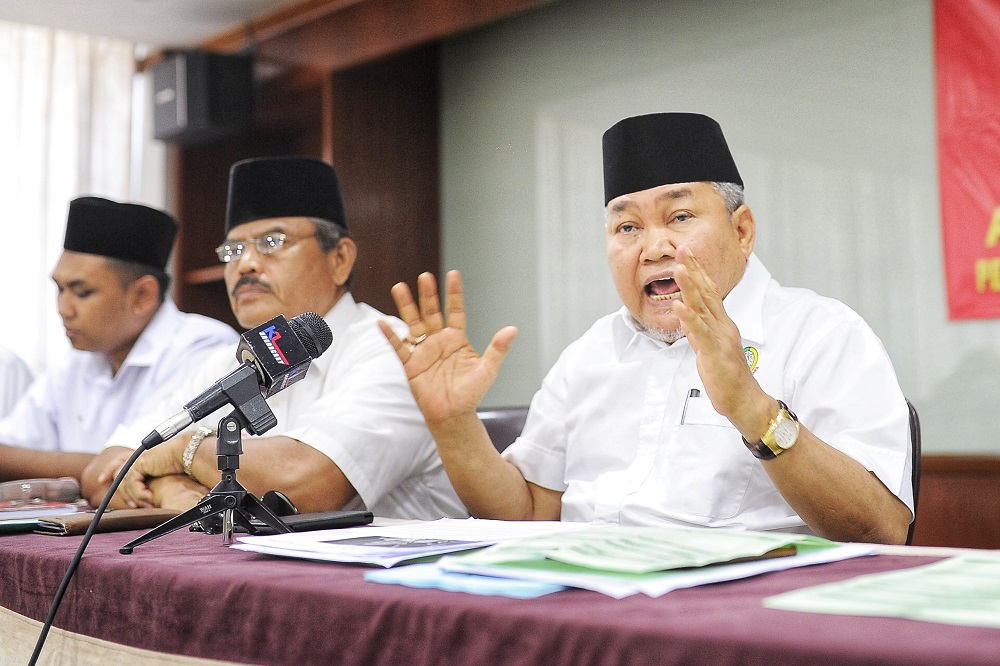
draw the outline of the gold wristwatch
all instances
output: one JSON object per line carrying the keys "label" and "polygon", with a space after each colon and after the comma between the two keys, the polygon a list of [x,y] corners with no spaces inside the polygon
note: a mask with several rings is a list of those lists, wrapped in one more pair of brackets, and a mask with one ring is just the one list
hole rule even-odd
{"label": "gold wristwatch", "polygon": [[776,416],[772,418],[766,431],[758,442],[752,443],[744,438],[744,443],[754,456],[763,460],[771,460],[793,446],[797,440],[799,433],[799,426],[798,419],[785,403],[779,400],[779,410]]}

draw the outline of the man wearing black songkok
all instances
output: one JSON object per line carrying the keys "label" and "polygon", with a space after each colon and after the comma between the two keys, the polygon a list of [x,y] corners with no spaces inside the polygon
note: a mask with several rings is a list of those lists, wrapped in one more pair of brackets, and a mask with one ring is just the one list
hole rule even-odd
{"label": "man wearing black songkok", "polygon": [[[331,348],[312,362],[306,378],[267,399],[278,425],[260,437],[243,436],[239,479],[257,497],[272,489],[282,491],[302,512],[367,508],[380,516],[420,519],[467,516],[446,475],[395,354],[376,326],[386,315],[354,299],[349,286],[358,249],[349,233],[339,181],[332,166],[312,157],[288,156],[242,160],[231,167],[224,241],[216,248],[234,314],[242,327],[253,328],[281,314],[288,318],[312,311],[324,317],[335,337]],[[188,508],[220,480],[213,428],[227,411],[221,410],[185,432],[140,456],[118,494],[119,501]],[[212,358],[145,419],[109,442],[102,474],[98,476],[99,497],[117,469],[116,462],[127,456],[143,436],[207,386],[236,367],[232,351]],[[393,323],[402,333],[406,329],[397,319]]]}
{"label": "man wearing black songkok", "polygon": [[781,287],[753,253],[756,221],[743,199],[743,182],[717,122],[700,114],[666,113],[623,119],[604,134],[607,251],[612,277],[625,307],[601,319],[562,354],[534,398],[522,436],[499,456],[474,410],[492,382],[517,332],[512,326],[499,331],[481,358],[472,350],[465,335],[460,275],[448,274],[446,325],[432,275],[419,276],[417,304],[404,283],[393,288],[393,295],[412,336],[409,343],[382,329],[396,349],[457,491],[473,515],[490,518],[568,520],[636,525],[657,524],[812,532],[835,540],[903,543],[912,512],[907,407],[884,347],[858,315],[841,303],[806,290]]}
{"label": "man wearing black songkok", "polygon": [[72,350],[37,379],[0,426],[0,480],[80,475],[85,466],[103,449],[104,442],[120,424],[138,417],[149,402],[156,400],[206,353],[221,347],[232,349],[237,340],[236,332],[221,322],[198,315],[181,313],[166,296],[169,283],[166,268],[178,225],[170,214],[147,206],[90,196],[70,201],[63,250],[51,274],[57,290],[57,308]]}

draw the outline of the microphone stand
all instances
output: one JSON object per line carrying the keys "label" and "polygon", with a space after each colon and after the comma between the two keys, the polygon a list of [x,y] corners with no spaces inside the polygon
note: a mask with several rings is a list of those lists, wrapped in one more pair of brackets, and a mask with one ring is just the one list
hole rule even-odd
{"label": "microphone stand", "polygon": [[190,509],[170,519],[120,548],[120,554],[131,554],[135,547],[202,520],[218,513],[222,512],[223,544],[228,545],[232,543],[235,522],[252,534],[258,531],[249,520],[253,516],[279,533],[291,532],[290,528],[265,505],[236,480],[236,471],[239,467],[239,457],[242,453],[241,430],[248,425],[241,412],[237,409],[219,421],[217,444],[218,467],[221,472],[221,480],[204,499]]}
{"label": "microphone stand", "polygon": [[[252,435],[259,435],[276,425],[277,420],[263,396],[257,371],[251,363],[247,362],[218,382],[208,393],[210,398],[218,391],[235,407],[232,413],[220,420],[217,444],[218,466],[223,475],[220,483],[195,507],[171,519],[119,549],[121,554],[131,554],[136,546],[222,512],[225,544],[231,544],[234,520],[253,534],[257,532],[249,517],[255,517],[279,533],[286,533],[292,530],[266,506],[237,482],[236,475],[242,450],[241,432],[244,428]],[[177,433],[177,429],[171,430],[168,435],[158,429],[146,437],[121,468],[99,506],[54,597],[28,665],[36,664],[61,602],[86,549],[109,503],[130,469],[143,452]],[[192,413],[185,407],[188,413],[182,423],[165,424],[179,428],[191,422]]]}

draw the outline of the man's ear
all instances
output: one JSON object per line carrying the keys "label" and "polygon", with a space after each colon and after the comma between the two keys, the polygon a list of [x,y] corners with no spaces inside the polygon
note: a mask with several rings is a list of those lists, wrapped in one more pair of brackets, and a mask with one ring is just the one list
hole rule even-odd
{"label": "man's ear", "polygon": [[731,217],[734,229],[737,235],[741,250],[745,257],[749,257],[753,250],[755,242],[755,220],[752,212],[748,205],[743,204],[734,211]]}
{"label": "man's ear", "polygon": [[159,282],[153,275],[144,275],[136,280],[128,287],[127,296],[129,309],[134,315],[142,317],[151,317],[156,311],[160,304],[160,291]]}
{"label": "man's ear", "polygon": [[354,241],[350,238],[341,238],[337,246],[328,253],[328,259],[331,263],[335,283],[339,286],[344,286],[347,282],[353,268],[357,255],[357,247]]}

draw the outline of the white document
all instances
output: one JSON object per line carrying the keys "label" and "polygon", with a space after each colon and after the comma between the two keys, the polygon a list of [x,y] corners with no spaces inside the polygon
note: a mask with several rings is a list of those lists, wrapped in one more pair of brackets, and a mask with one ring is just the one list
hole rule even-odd
{"label": "white document", "polygon": [[448,553],[485,547],[502,541],[562,531],[588,529],[588,524],[553,521],[502,521],[471,519],[450,519],[383,526],[370,526],[262,536],[242,536],[231,548],[265,554],[334,562],[367,564],[388,567],[411,560]]}
{"label": "white document", "polygon": [[30,519],[74,513],[86,508],[85,502],[73,503],[34,500],[30,501],[0,501],[0,521],[20,521],[26,519]]}

